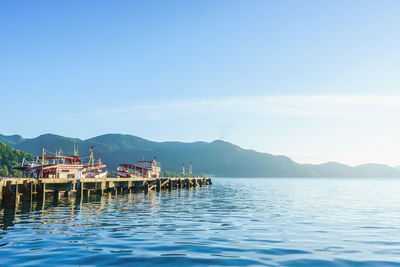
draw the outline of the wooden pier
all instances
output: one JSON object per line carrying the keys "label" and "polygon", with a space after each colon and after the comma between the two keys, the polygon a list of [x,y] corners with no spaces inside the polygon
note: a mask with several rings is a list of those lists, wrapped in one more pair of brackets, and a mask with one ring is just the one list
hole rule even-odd
{"label": "wooden pier", "polygon": [[74,197],[79,198],[86,197],[92,194],[100,195],[105,194],[118,194],[138,192],[143,192],[146,194],[152,191],[170,190],[195,187],[194,188],[212,184],[211,179],[207,177],[164,178],[80,178],[44,178],[40,179],[24,178],[5,178],[0,177],[0,206],[6,208],[14,207],[21,202],[45,202],[46,196],[52,195],[56,198],[69,197]]}

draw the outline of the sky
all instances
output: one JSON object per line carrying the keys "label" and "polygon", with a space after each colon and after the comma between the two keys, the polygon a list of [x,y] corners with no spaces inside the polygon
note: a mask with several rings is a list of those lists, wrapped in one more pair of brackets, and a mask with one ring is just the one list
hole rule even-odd
{"label": "sky", "polygon": [[115,0],[45,1],[2,0],[0,7],[0,134],[19,134],[28,139],[46,133],[51,133],[84,139],[107,133],[131,134],[155,141],[210,141],[222,139],[245,148],[278,155],[286,155],[300,163],[318,163],[336,161],[351,165],[372,162],[400,166],[400,2],[395,0],[312,1],[234,0],[130,1]]}

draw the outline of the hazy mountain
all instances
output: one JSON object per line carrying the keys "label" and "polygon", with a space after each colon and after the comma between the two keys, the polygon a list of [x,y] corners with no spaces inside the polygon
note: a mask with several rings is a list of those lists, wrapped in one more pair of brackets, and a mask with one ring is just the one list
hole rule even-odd
{"label": "hazy mountain", "polygon": [[318,177],[400,177],[400,170],[386,165],[378,164],[365,164],[354,167],[334,162],[327,163],[316,165],[306,164],[304,165],[313,176]]}
{"label": "hazy mountain", "polygon": [[15,145],[23,141],[23,137],[19,135],[12,135],[8,136],[2,135],[0,133],[0,142],[1,142],[5,144],[10,146]]}
{"label": "hazy mountain", "polygon": [[187,169],[191,160],[194,172],[200,174],[212,174],[217,176],[234,177],[400,177],[400,170],[385,165],[373,164],[367,164],[354,167],[332,162],[318,165],[304,164],[299,164],[284,156],[277,156],[252,150],[247,150],[233,144],[219,140],[208,143],[204,142],[185,143],[181,142],[154,142],[131,135],[113,134],[107,134],[84,140],[71,138],[50,134],[46,134],[35,138],[25,139],[18,135],[8,136],[0,135],[0,139],[14,148],[36,155],[41,155],[43,146],[50,151],[54,152],[60,149],[64,150],[64,155],[73,154],[74,144],[79,150],[79,155],[83,158],[87,157],[91,146],[95,146],[95,156],[100,156],[107,165],[109,170],[114,170],[121,163],[130,163],[143,158],[151,160],[155,155],[161,163],[164,170],[181,172],[183,162]]}

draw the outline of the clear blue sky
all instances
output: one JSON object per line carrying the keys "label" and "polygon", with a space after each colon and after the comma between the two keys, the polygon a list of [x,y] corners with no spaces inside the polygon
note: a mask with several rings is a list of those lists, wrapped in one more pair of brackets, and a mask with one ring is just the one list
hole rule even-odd
{"label": "clear blue sky", "polygon": [[233,1],[97,1],[0,1],[0,78],[1,108],[0,133],[34,137],[47,132],[82,138],[87,138],[106,133],[127,133],[158,141],[171,140],[186,141],[223,139],[258,151],[288,155],[297,161],[315,163],[333,160],[355,165],[364,162],[377,162],[400,166],[400,126],[397,126],[400,113],[400,1]]}

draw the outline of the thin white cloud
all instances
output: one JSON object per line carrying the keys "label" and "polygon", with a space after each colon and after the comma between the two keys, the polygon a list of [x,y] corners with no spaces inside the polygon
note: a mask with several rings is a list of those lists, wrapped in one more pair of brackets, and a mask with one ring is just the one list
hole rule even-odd
{"label": "thin white cloud", "polygon": [[[176,140],[187,141],[224,139],[246,148],[276,154],[288,155],[297,161],[313,163],[331,161],[337,161],[354,165],[366,162],[379,162],[400,165],[397,153],[400,149],[400,142],[397,138],[400,134],[400,127],[395,123],[400,116],[400,95],[280,95],[282,96],[227,97],[223,98],[166,100],[149,104],[133,104],[125,107],[111,108],[94,111],[87,116],[89,124],[96,128],[99,124],[105,132],[126,132],[156,140]],[[297,153],[285,153],[289,151],[297,151]]]}
{"label": "thin white cloud", "polygon": [[153,114],[158,113],[170,114],[206,113],[216,112],[220,115],[228,114],[271,115],[275,114],[279,115],[329,117],[348,118],[363,116],[367,113],[372,113],[378,111],[400,112],[400,96],[392,95],[313,95],[309,96],[301,95],[284,95],[280,96],[231,97],[206,99],[172,100],[153,104],[141,105],[133,105],[124,107],[104,109],[100,111],[103,114],[129,114],[133,112],[137,114],[144,113],[149,113]]}

